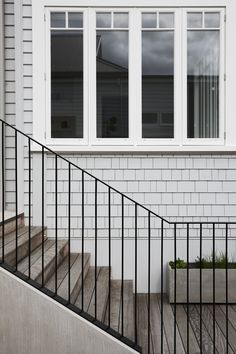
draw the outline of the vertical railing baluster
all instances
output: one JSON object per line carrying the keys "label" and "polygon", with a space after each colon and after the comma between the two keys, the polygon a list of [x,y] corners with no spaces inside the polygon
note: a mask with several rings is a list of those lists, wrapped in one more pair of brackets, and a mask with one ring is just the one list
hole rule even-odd
{"label": "vertical railing baluster", "polygon": [[16,218],[15,223],[15,249],[16,247],[15,254],[15,258],[16,263],[15,268],[17,272],[18,266],[18,144],[17,140],[18,136],[17,137],[17,132],[15,129],[15,209],[16,207],[15,214]]}
{"label": "vertical railing baluster", "polygon": [[137,313],[137,282],[138,262],[137,257],[138,259],[137,248],[137,236],[138,231],[137,226],[137,203],[135,203],[135,299],[134,297],[135,305],[134,313],[135,319],[135,342],[137,345],[138,337],[138,325],[137,320],[138,322]]}
{"label": "vertical railing baluster", "polygon": [[95,319],[97,319],[97,179],[95,179],[95,315]]}
{"label": "vertical railing baluster", "polygon": [[187,353],[189,353],[189,223],[187,223]]}
{"label": "vertical railing baluster", "polygon": [[109,256],[108,254],[109,260],[109,295],[108,302],[109,300],[108,307],[108,325],[110,328],[111,314],[111,190],[109,186],[108,191],[108,239],[109,237],[108,244],[108,250]]}
{"label": "vertical railing baluster", "polygon": [[202,320],[202,248],[203,250],[202,243],[202,225],[200,222],[200,353],[202,353]]}
{"label": "vertical railing baluster", "polygon": [[82,200],[81,209],[82,207],[81,214],[82,218],[81,222],[82,234],[82,266],[81,264],[82,270],[82,277],[81,294],[81,307],[83,312],[84,306],[84,171],[82,171],[82,182],[81,180],[82,186]]}
{"label": "vertical railing baluster", "polygon": [[176,223],[174,223],[174,265],[175,263],[174,272],[174,354],[178,353],[176,351],[176,308],[177,290],[177,286],[176,282],[177,278],[177,270],[176,266],[177,254],[177,247],[176,230]]}
{"label": "vertical railing baluster", "polygon": [[57,295],[57,286],[58,288],[57,279],[57,268],[58,266],[57,261],[57,257],[58,239],[58,164],[57,155],[55,155],[55,295]]}
{"label": "vertical railing baluster", "polygon": [[229,341],[228,334],[229,334],[228,327],[228,301],[229,303],[228,296],[228,224],[226,224],[225,235],[225,246],[226,264],[226,275],[225,273],[226,281],[226,354],[228,354],[228,345]]}
{"label": "vertical railing baluster", "polygon": [[213,353],[215,354],[216,350],[215,342],[216,340],[216,332],[215,315],[215,225],[213,222],[213,252],[212,256],[213,260]]}
{"label": "vertical railing baluster", "polygon": [[164,263],[164,222],[162,218],[161,223],[161,353],[165,352],[164,351],[163,349],[164,345],[164,336],[163,317],[163,299],[164,285],[163,280],[164,282],[164,269],[163,271]]}
{"label": "vertical railing baluster", "polygon": [[68,303],[70,303],[71,295],[71,165],[69,162],[68,167]]}
{"label": "vertical railing baluster", "polygon": [[122,194],[122,231],[122,239],[121,258],[121,274],[122,278],[121,285],[121,331],[122,337],[124,334],[124,197]]}
{"label": "vertical railing baluster", "polygon": [[4,263],[5,257],[5,147],[4,142],[5,144],[5,138],[4,134],[5,130],[4,122],[2,120],[2,152],[2,189],[1,187],[2,193],[2,263]]}
{"label": "vertical railing baluster", "polygon": [[42,287],[44,287],[44,147],[42,147],[42,181]]}
{"label": "vertical railing baluster", "polygon": [[28,238],[28,268],[29,266],[28,273],[28,277],[30,280],[31,274],[31,142],[29,137],[28,139],[28,180],[29,178],[28,185],[28,190],[29,196],[28,194],[29,212],[29,218],[28,225],[29,223]]}
{"label": "vertical railing baluster", "polygon": [[150,353],[150,342],[151,338],[150,325],[150,292],[151,274],[151,215],[149,210],[148,215],[148,354]]}

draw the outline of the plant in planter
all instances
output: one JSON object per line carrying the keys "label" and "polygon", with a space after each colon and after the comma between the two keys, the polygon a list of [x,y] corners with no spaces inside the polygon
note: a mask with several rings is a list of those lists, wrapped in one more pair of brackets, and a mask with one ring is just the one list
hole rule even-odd
{"label": "plant in planter", "polygon": [[[211,256],[204,257],[200,260],[199,256],[193,263],[188,263],[183,260],[178,258],[175,263],[174,261],[169,262],[167,273],[167,291],[170,303],[173,303],[175,299],[175,289],[176,291],[176,303],[186,303],[187,299],[191,303],[200,303],[200,293],[202,294],[202,303],[213,303],[213,280],[215,276],[215,284],[214,288],[215,292],[215,303],[226,303],[226,286],[228,287],[228,301],[232,303],[236,303],[236,262],[227,259],[224,253],[216,253],[214,258],[212,254]],[[228,284],[226,285],[226,271],[228,276]],[[189,292],[189,299],[187,297],[187,287]],[[176,287],[175,284],[175,276],[176,278]],[[189,281],[187,285],[187,277]]]}

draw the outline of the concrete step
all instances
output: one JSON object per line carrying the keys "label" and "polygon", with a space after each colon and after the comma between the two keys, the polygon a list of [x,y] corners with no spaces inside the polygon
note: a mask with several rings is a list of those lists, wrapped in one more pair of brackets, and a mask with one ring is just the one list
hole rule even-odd
{"label": "concrete step", "polygon": [[[3,231],[2,225],[4,224],[4,235],[6,235],[14,231],[16,227],[16,217],[15,212],[8,211],[4,211],[4,221],[3,223],[2,217],[3,219],[3,214],[1,210],[0,215],[0,237],[2,237],[2,229]],[[17,216],[17,220],[18,228],[20,228],[24,226],[24,213],[22,213]]]}
{"label": "concrete step", "polygon": [[[19,229],[17,237],[17,256],[18,262],[27,256],[29,252],[29,227],[23,227]],[[10,265],[15,266],[16,260],[16,236],[15,232],[10,232],[4,239],[4,252],[5,256],[4,261]],[[30,230],[30,242],[31,252],[35,250],[42,242],[42,227],[32,227]],[[45,240],[46,238],[46,227],[43,234]],[[0,256],[2,259],[2,244],[0,250]]]}

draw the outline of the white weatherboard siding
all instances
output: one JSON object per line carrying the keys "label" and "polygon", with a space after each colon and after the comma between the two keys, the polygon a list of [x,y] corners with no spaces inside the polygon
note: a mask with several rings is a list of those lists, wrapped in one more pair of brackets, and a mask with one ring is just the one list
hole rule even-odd
{"label": "white weatherboard siding", "polygon": [[[227,154],[221,151],[210,152],[202,154],[196,150],[193,154],[185,152],[183,156],[172,151],[172,154],[159,153],[131,154],[114,152],[115,148],[108,154],[99,154],[61,153],[67,158],[109,184],[160,215],[172,221],[236,221],[236,156],[234,152],[236,144],[235,126],[234,94],[235,76],[229,74],[235,73],[235,48],[226,58],[227,85],[226,90],[226,113],[227,117],[226,130],[228,149],[233,148]],[[25,133],[32,135],[33,108],[32,45],[32,9],[31,0],[22,0],[22,20],[17,22],[22,24],[22,74],[23,88],[22,92],[23,114],[16,117],[22,120]],[[6,121],[15,125],[16,112],[15,85],[15,30],[14,1],[5,1],[5,45]],[[45,204],[45,223],[48,227],[49,236],[53,236],[55,227],[54,212],[55,191],[53,161],[52,156],[48,155],[45,162],[47,167]],[[67,183],[68,171],[65,165],[58,161],[59,172],[58,181],[58,224],[60,237],[67,237]],[[73,172],[72,194],[72,218],[71,225],[74,250],[80,248],[80,241],[75,240],[81,237],[80,220],[77,216],[80,211],[81,200],[80,187],[76,182],[79,178],[79,172]],[[14,151],[10,146],[13,140],[9,137],[7,143],[6,200],[8,209],[14,210]],[[104,263],[102,242],[107,242],[107,217],[104,205],[106,198],[103,190],[99,193],[98,208],[98,235],[101,240],[99,263]],[[92,192],[86,194],[85,235],[88,239],[87,246],[92,251],[92,238],[94,237],[93,208]],[[40,176],[33,176],[33,196],[35,204],[33,211],[34,223],[41,223],[40,188]],[[120,212],[117,200],[115,203],[117,216],[114,220],[112,236],[117,243],[120,235]],[[25,213],[27,217],[28,198],[27,189],[28,172],[27,167],[28,161],[26,157],[24,162],[25,194]],[[128,220],[126,226],[126,232],[125,236],[129,241],[128,251],[133,249],[132,240],[133,235],[132,222]],[[232,14],[226,10],[227,16],[227,33],[234,33]],[[140,228],[140,236],[143,240],[143,250],[147,237],[147,231],[144,222]],[[41,166],[40,154],[34,153],[33,166]],[[229,53],[229,46],[233,47],[233,41],[226,40],[226,48]],[[127,277],[132,277],[132,267],[127,268]],[[186,241],[180,241],[179,249],[185,247]],[[114,263],[113,273],[118,276],[118,271]],[[199,248],[195,247],[196,254],[192,254],[190,258],[196,257]],[[208,254],[212,248],[209,243],[206,247]],[[170,247],[165,247],[171,251],[166,260],[171,258],[172,251]],[[213,5],[222,6],[221,0]],[[161,247],[156,240],[156,250]],[[192,0],[190,5],[197,5]],[[151,6],[159,6],[156,2]],[[174,0],[169,5],[174,6]],[[131,253],[130,261],[133,265]]]}

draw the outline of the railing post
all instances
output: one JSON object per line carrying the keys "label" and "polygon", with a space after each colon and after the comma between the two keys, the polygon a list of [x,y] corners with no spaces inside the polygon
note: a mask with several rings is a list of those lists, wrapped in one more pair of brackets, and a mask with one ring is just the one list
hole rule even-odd
{"label": "railing post", "polygon": [[2,145],[1,149],[2,155],[2,178],[2,189],[1,187],[2,193],[2,263],[4,263],[5,253],[5,223],[4,225],[5,219],[5,214],[4,216],[5,208],[5,171],[4,173],[5,167],[5,135],[4,137],[5,129],[4,123],[2,120]]}
{"label": "railing post", "polygon": [[150,324],[150,299],[151,273],[151,215],[149,210],[148,215],[148,354],[150,353],[150,343],[151,339]]}
{"label": "railing post", "polygon": [[124,195],[122,194],[121,202],[122,204],[122,225],[121,223],[122,231],[122,236],[121,259],[121,278],[122,276],[121,283],[121,320],[122,318],[121,327],[121,331],[122,337],[124,334]]}
{"label": "railing post", "polygon": [[225,273],[226,281],[226,354],[228,354],[229,335],[228,327],[228,301],[229,303],[228,296],[228,223],[224,226],[226,227],[225,232],[225,245],[226,263],[226,275]]}
{"label": "railing post", "polygon": [[138,259],[137,248],[137,232],[138,234],[137,227],[137,203],[135,203],[135,314],[134,312],[135,320],[135,342],[137,345],[138,337],[138,332],[137,315],[137,278],[138,266],[138,262],[137,257]]}
{"label": "railing post", "polygon": [[189,353],[189,223],[187,223],[187,353]]}
{"label": "railing post", "polygon": [[202,354],[202,343],[203,345],[202,338],[202,248],[203,250],[202,243],[202,223],[200,223],[200,351]]}
{"label": "railing post", "polygon": [[42,147],[41,155],[42,159],[42,287],[44,287],[44,147]]}
{"label": "railing post", "polygon": [[71,293],[71,165],[69,162],[68,167],[68,302],[70,305]]}
{"label": "railing post", "polygon": [[109,262],[109,286],[108,311],[108,325],[110,328],[111,312],[111,190],[109,186],[108,191],[108,237],[109,239],[108,244]]}
{"label": "railing post", "polygon": [[82,231],[82,285],[81,289],[82,295],[81,302],[82,312],[84,309],[84,171],[82,171],[82,202],[81,206],[82,210],[82,221],[81,219],[82,225],[81,224]]}
{"label": "railing post", "polygon": [[162,218],[161,223],[161,353],[163,353],[164,336],[163,317],[163,294],[164,290],[163,285],[163,278],[164,278],[163,274],[164,270],[163,271],[164,263],[164,222]]}
{"label": "railing post", "polygon": [[28,193],[29,213],[29,222],[28,220],[29,227],[28,234],[29,232],[28,239],[28,268],[29,266],[28,275],[29,280],[31,276],[31,142],[29,137],[28,139],[28,180],[29,178],[28,185]]}
{"label": "railing post", "polygon": [[54,291],[56,296],[57,294],[57,265],[58,267],[57,261],[57,257],[58,239],[58,166],[57,155],[55,155],[55,291]]}
{"label": "railing post", "polygon": [[216,343],[216,332],[215,315],[215,225],[213,222],[213,256],[212,254],[213,262],[213,353],[215,354],[216,350],[215,341]]}
{"label": "railing post", "polygon": [[97,319],[97,179],[95,179],[95,315],[95,319]]}
{"label": "railing post", "polygon": [[176,283],[177,277],[177,270],[176,266],[177,254],[177,247],[176,230],[176,223],[174,223],[174,265],[175,263],[174,272],[174,354],[176,354],[176,307],[177,291],[177,287]]}
{"label": "railing post", "polygon": [[15,268],[17,272],[18,266],[18,144],[17,140],[18,136],[17,137],[17,132],[15,129],[15,214],[16,218],[15,223],[15,261]]}

